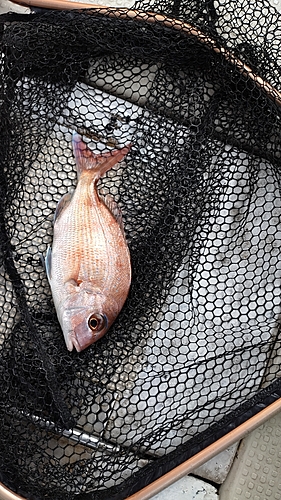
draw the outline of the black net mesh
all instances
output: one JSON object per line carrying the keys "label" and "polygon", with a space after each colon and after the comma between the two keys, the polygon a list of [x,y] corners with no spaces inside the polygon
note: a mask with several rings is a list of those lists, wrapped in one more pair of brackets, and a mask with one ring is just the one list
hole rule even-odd
{"label": "black net mesh", "polygon": [[[1,17],[0,263],[1,315],[0,346],[1,395],[0,402],[0,481],[28,499],[122,499],[200,450],[279,396],[280,315],[281,239],[280,214],[281,96],[280,67],[281,35],[279,14],[264,0],[251,3],[246,0],[189,0],[161,2],[138,2],[135,8],[148,14],[129,18],[125,11],[74,11],[68,12],[36,10],[30,15],[6,15]],[[128,298],[115,323],[103,338],[80,353],[67,351],[58,321],[42,259],[52,241],[54,212],[59,199],[77,184],[71,141],[72,130],[78,131],[93,150],[111,150],[132,142],[130,154],[99,181],[99,193],[112,195],[121,208],[132,262],[132,283]]]}

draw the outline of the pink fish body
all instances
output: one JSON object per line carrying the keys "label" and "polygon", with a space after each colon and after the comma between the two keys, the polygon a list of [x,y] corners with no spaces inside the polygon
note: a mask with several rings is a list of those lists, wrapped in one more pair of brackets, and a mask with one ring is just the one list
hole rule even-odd
{"label": "pink fish body", "polygon": [[46,258],[46,269],[58,318],[62,329],[67,347],[70,351],[75,347],[78,352],[100,339],[108,330],[120,312],[127,297],[131,281],[131,270],[130,257],[124,233],[121,213],[115,201],[108,196],[103,200],[99,197],[96,185],[100,177],[128,154],[130,146],[109,153],[94,155],[76,132],[73,136],[73,148],[76,161],[78,176],[77,186],[73,194],[66,194],[59,203],[55,214],[54,231],[52,248],[48,248]]}

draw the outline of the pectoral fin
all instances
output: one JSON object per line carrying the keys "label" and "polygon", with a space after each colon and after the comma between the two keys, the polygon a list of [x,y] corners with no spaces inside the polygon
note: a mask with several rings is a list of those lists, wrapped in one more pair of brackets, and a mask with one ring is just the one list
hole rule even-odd
{"label": "pectoral fin", "polygon": [[103,197],[104,202],[107,207],[110,211],[116,220],[121,230],[124,237],[125,237],[124,225],[123,222],[122,213],[120,208],[117,203],[112,197],[111,195],[107,194],[107,195]]}
{"label": "pectoral fin", "polygon": [[51,265],[52,253],[51,248],[52,247],[48,246],[45,259],[45,266],[47,277],[50,283],[51,277]]}

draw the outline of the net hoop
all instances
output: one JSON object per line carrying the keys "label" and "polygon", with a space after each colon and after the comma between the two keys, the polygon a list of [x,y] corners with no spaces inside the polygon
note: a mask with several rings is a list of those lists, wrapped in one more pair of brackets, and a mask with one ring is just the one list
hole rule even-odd
{"label": "net hoop", "polygon": [[241,74],[253,80],[258,87],[268,95],[268,97],[278,105],[281,105],[281,93],[270,84],[258,75],[246,64],[235,56],[227,49],[217,44],[213,39],[197,28],[188,23],[159,14],[152,12],[149,13],[138,10],[133,10],[125,8],[115,8],[94,4],[75,2],[70,2],[66,0],[10,0],[14,3],[26,7],[30,7],[60,10],[78,10],[89,9],[93,11],[98,11],[98,14],[107,17],[112,17],[130,21],[142,22],[150,24],[161,24],[171,29],[180,30],[187,35],[196,39],[207,46],[217,54],[222,56],[231,64],[236,67]]}

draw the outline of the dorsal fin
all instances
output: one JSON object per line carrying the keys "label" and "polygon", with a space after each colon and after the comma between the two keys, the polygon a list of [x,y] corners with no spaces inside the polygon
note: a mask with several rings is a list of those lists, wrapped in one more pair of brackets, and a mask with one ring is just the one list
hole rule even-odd
{"label": "dorsal fin", "polygon": [[124,224],[123,223],[122,212],[120,208],[117,203],[110,194],[108,194],[102,197],[102,198],[105,204],[112,214],[118,223],[124,237],[125,238]]}

